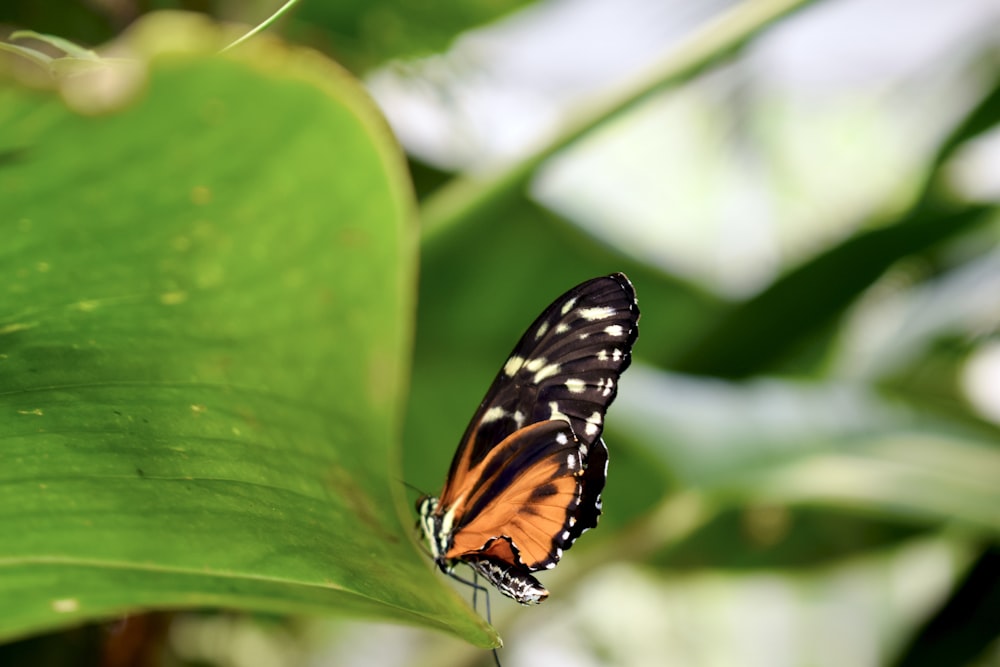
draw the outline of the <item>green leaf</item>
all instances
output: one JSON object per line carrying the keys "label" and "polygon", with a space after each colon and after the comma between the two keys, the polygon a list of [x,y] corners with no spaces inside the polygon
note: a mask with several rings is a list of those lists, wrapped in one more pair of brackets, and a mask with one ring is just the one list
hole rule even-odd
{"label": "green leaf", "polygon": [[345,59],[353,71],[364,71],[394,58],[428,54],[443,50],[462,32],[501,18],[507,14],[532,3],[528,0],[453,0],[431,3],[402,3],[391,0],[341,0],[337,2],[302,2],[295,12],[292,31],[306,31],[315,38],[320,36],[331,45],[331,49]]}
{"label": "green leaf", "polygon": [[[630,369],[630,383],[623,384],[617,429],[628,434],[628,442],[655,459],[677,480],[677,488],[697,495],[710,507],[684,545],[664,540],[659,560],[664,563],[689,561],[698,553],[702,564],[744,566],[765,563],[772,566],[818,560],[801,543],[828,543],[820,557],[835,557],[945,525],[979,539],[995,539],[1000,533],[1000,491],[994,481],[1000,476],[1000,449],[996,445],[996,430],[943,420],[918,412],[901,402],[882,399],[875,392],[847,385],[795,383],[765,380],[742,384],[684,378],[641,367]],[[734,535],[748,539],[746,557],[737,563],[732,557]],[[764,522],[740,515],[741,529],[735,529],[733,508],[742,512],[767,511]],[[755,541],[765,545],[771,554],[752,554]],[[728,541],[712,539],[715,531],[728,535]]]}
{"label": "green leaf", "polygon": [[63,52],[68,56],[83,60],[88,60],[97,61],[101,58],[93,51],[80,46],[72,41],[53,35],[41,33],[29,30],[21,30],[11,33],[9,39],[14,40],[33,39],[49,45],[54,48]]}
{"label": "green leaf", "polygon": [[855,235],[789,272],[756,296],[736,306],[716,323],[715,327],[670,365],[674,370],[685,373],[741,378],[775,367],[836,322],[846,309],[889,268],[901,260],[926,253],[936,245],[960,236],[989,220],[996,212],[996,206],[971,203],[955,204],[938,192],[938,181],[945,173],[944,166],[960,147],[1000,122],[1000,85],[994,83],[942,141],[928,167],[928,175],[913,205],[894,220]]}
{"label": "green leaf", "polygon": [[[927,619],[911,642],[891,664],[895,667],[933,667],[949,664],[958,665],[989,664],[990,647],[995,646],[1000,630],[1000,548],[992,544],[986,546],[952,593],[931,618]],[[979,663],[976,659],[981,657],[983,661]]]}
{"label": "green leaf", "polygon": [[[354,80],[319,55],[256,39],[224,57],[212,56],[225,41],[213,26],[190,17],[152,16],[125,40],[133,51],[151,54],[144,67],[100,70],[102,88],[74,76],[61,93],[80,108],[109,110],[91,117],[73,112],[55,95],[0,82],[0,153],[18,156],[0,166],[0,265],[5,266],[0,337],[0,639],[146,608],[224,607],[286,613],[353,613],[441,628],[484,646],[496,635],[446,586],[412,542],[397,460],[414,307],[415,253],[414,205],[400,154],[378,113]],[[119,91],[96,106],[86,97]]]}
{"label": "green leaf", "polygon": [[906,257],[924,252],[936,244],[952,238],[987,220],[994,211],[992,206],[966,205],[947,210],[935,207],[911,211],[892,224],[855,235],[781,277],[758,295],[736,306],[717,321],[714,327],[669,365],[672,369],[685,373],[740,378],[771,368],[829,325],[894,263]]}

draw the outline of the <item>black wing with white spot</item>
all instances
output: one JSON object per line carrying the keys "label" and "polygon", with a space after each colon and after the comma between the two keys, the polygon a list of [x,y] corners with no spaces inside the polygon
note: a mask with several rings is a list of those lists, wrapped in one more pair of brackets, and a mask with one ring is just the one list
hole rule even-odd
{"label": "black wing with white spot", "polygon": [[541,602],[548,594],[530,573],[554,567],[582,532],[597,525],[607,473],[607,450],[601,438],[606,410],[616,396],[619,376],[629,366],[639,317],[633,286],[622,273],[583,282],[558,298],[531,325],[506,360],[462,438],[440,497],[420,500],[420,522],[439,567],[448,574],[459,561],[469,564],[506,595],[526,605]]}
{"label": "black wing with white spot", "polygon": [[[619,376],[630,364],[632,347],[638,334],[639,312],[633,287],[625,275],[619,273],[587,281],[571,289],[554,301],[529,327],[506,360],[469,425],[452,462],[447,483],[441,497],[442,505],[447,506],[456,496],[451,491],[470,487],[466,475],[477,467],[494,447],[516,431],[537,422],[553,419],[568,421],[585,457],[596,442],[603,449],[600,441],[606,410],[616,395]],[[606,451],[596,456],[601,457],[606,461]]]}

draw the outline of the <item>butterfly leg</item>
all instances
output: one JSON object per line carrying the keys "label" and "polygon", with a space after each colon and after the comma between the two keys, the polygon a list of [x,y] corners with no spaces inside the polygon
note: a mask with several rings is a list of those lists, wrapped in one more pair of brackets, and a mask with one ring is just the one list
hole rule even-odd
{"label": "butterfly leg", "polygon": [[[477,598],[480,587],[478,583],[478,573],[473,569],[473,590],[472,599],[473,607],[474,611],[478,611],[478,607]],[[489,609],[487,612],[487,619],[488,623],[491,623],[491,620],[489,616]],[[487,595],[487,601],[488,599],[488,592]]]}
{"label": "butterfly leg", "polygon": [[[473,590],[473,608],[477,611],[477,595],[481,590],[486,600],[486,614],[487,622],[492,625],[491,611],[489,593],[488,589],[478,583],[478,572],[473,568],[473,580],[470,581],[452,572],[448,572],[448,575],[455,580],[465,585],[470,586]],[[496,667],[502,667],[497,650],[493,647],[492,652]]]}

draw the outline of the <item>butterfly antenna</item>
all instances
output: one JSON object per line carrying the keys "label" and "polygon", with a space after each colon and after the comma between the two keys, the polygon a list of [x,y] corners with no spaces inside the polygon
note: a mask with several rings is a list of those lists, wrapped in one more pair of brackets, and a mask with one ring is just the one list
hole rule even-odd
{"label": "butterfly antenna", "polygon": [[417,487],[411,484],[404,480],[397,480],[411,490],[416,492],[420,496],[428,496],[429,494]]}

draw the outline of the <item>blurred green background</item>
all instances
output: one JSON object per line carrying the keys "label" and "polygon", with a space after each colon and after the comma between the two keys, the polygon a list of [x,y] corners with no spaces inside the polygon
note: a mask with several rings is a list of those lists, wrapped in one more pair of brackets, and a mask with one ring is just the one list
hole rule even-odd
{"label": "blurred green background", "polygon": [[[544,581],[553,596],[539,608],[524,609],[493,596],[493,619],[506,644],[500,655],[508,667],[543,665],[825,666],[1000,665],[1000,221],[995,204],[1000,196],[1000,8],[991,0],[665,3],[646,0],[375,2],[302,1],[268,33],[320,50],[363,80],[406,152],[420,210],[419,287],[402,456],[405,482],[436,493],[465,424],[509,349],[533,317],[560,292],[587,277],[624,270],[634,282],[643,314],[633,367],[624,376],[605,431],[611,457],[603,520]],[[185,614],[149,619],[150,665],[490,665],[489,653],[428,630],[359,621]],[[273,2],[12,2],[0,5],[0,31],[28,28],[97,48],[151,10],[183,9],[253,25],[276,9]],[[128,634],[122,627],[97,626],[0,646],[0,665],[45,655],[69,664]]]}

